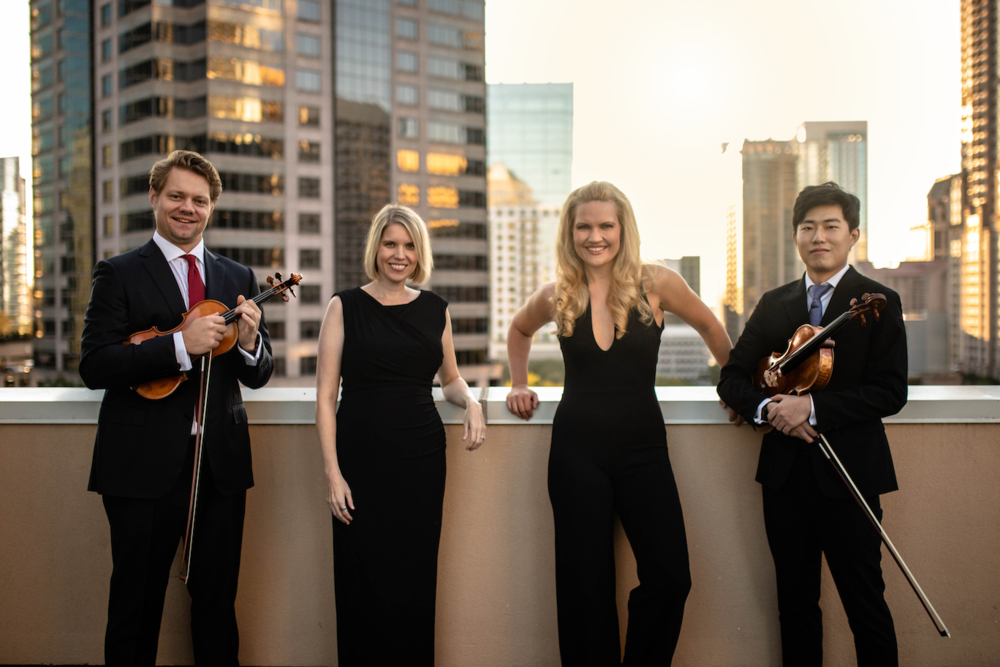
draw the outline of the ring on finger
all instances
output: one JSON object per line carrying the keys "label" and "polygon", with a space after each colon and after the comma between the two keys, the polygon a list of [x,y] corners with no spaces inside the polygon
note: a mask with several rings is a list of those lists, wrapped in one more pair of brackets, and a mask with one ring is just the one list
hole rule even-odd
{"label": "ring on finger", "polygon": [[345,511],[347,510],[347,506],[345,506],[340,508],[339,507],[340,511]]}

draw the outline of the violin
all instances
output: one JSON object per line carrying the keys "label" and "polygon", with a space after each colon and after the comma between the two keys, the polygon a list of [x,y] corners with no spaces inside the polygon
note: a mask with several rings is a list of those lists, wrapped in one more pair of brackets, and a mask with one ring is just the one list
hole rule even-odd
{"label": "violin", "polygon": [[871,314],[878,322],[880,309],[887,304],[886,296],[878,293],[866,294],[851,300],[851,308],[839,316],[825,328],[807,324],[800,326],[789,341],[788,347],[783,353],[775,352],[761,360],[752,378],[755,388],[767,398],[778,394],[799,395],[824,389],[832,376],[834,359],[834,341],[829,339],[849,321],[860,319],[863,327],[866,323],[866,315]]}
{"label": "violin", "polygon": [[[131,335],[122,345],[134,344],[138,345],[147,340],[162,336],[167,336],[186,329],[197,319],[209,315],[220,315],[224,318],[227,328],[222,340],[216,348],[207,354],[211,356],[218,356],[231,350],[238,340],[237,313],[219,301],[207,299],[196,304],[183,314],[181,324],[167,331],[161,331],[155,327]],[[151,380],[131,388],[146,399],[159,400],[172,394],[182,382],[188,379],[187,373],[182,371],[179,375]],[[301,276],[293,273],[289,279],[275,284],[275,280],[281,281],[281,274],[276,272],[274,277],[268,276],[267,281],[270,288],[251,299],[257,306],[279,294],[287,301],[289,296],[285,292],[295,296],[292,288],[301,282]]]}

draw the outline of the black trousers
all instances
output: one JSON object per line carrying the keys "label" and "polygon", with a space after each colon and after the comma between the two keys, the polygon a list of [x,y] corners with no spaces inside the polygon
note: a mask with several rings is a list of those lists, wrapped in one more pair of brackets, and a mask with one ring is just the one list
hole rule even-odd
{"label": "black trousers", "polygon": [[[105,644],[106,665],[154,665],[164,602],[172,562],[185,533],[190,495],[191,474],[188,466],[173,490],[163,499],[145,500],[104,495],[103,501],[110,525],[113,563]],[[239,638],[235,613],[235,603],[240,562],[246,491],[225,497],[217,490],[206,458],[203,466],[196,520],[191,572],[187,586],[191,599],[191,624],[195,662],[200,665],[238,665]]]}
{"label": "black trousers", "polygon": [[[567,667],[621,665],[670,665],[679,635],[685,602],[691,583],[683,515],[661,426],[658,442],[644,443],[594,438],[571,441],[554,436],[549,463],[548,486],[554,514],[556,545],[556,579],[559,639],[562,664]],[[613,522],[616,511],[636,557],[639,585],[630,592],[625,654],[622,662],[616,595]]]}
{"label": "black trousers", "polygon": [[[893,667],[898,664],[898,651],[892,616],[884,598],[884,584],[881,568],[881,538],[853,498],[837,499],[826,497],[818,488],[809,457],[802,450],[796,458],[789,481],[780,489],[763,488],[764,519],[769,544],[775,564],[781,632],[783,663],[789,667],[819,667],[822,663],[822,621],[820,605],[821,557],[824,552],[853,633],[859,667]],[[882,512],[877,495],[865,499],[881,522]]]}

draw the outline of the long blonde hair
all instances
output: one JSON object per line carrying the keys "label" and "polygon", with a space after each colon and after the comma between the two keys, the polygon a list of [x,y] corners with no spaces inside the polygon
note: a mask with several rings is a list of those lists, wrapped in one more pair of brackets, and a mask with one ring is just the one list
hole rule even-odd
{"label": "long blonde hair", "polygon": [[564,337],[573,336],[576,320],[585,313],[589,298],[588,286],[583,262],[576,252],[573,237],[577,208],[582,204],[597,201],[610,202],[614,204],[621,231],[619,251],[613,261],[607,304],[611,312],[616,330],[616,338],[621,338],[626,332],[629,312],[636,307],[642,323],[648,325],[654,321],[652,309],[642,295],[642,289],[651,276],[640,258],[640,242],[636,220],[630,201],[620,190],[610,183],[595,181],[572,192],[566,200],[561,213],[556,247],[557,261],[555,292],[552,298],[554,320],[557,326],[557,334]]}
{"label": "long blonde hair", "polygon": [[433,259],[427,225],[418,214],[408,207],[396,204],[386,204],[374,217],[367,235],[363,263],[364,269],[369,279],[376,280],[378,274],[377,255],[384,231],[390,224],[397,223],[402,225],[412,238],[416,252],[417,262],[410,279],[412,283],[419,285],[426,283],[430,278],[433,267]]}

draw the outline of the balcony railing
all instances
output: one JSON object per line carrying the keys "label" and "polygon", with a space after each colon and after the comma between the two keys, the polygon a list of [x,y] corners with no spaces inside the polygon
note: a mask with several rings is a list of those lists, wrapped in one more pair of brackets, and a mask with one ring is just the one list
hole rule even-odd
{"label": "balcony railing", "polygon": [[[887,598],[895,620],[902,665],[993,665],[1000,652],[997,609],[1000,605],[1000,387],[911,387],[908,406],[886,422],[901,490],[882,497],[885,528],[953,634],[942,640],[887,553],[883,559]],[[101,664],[111,559],[108,528],[99,496],[85,491],[102,392],[50,389],[0,389],[0,664]],[[462,666],[557,665],[553,538],[546,482],[548,447],[560,388],[540,388],[541,408],[527,425],[504,410],[505,388],[492,388],[485,400],[490,425],[486,445],[472,454],[461,447],[461,410],[439,401],[449,441],[447,486],[439,565],[436,664]],[[685,517],[693,583],[674,666],[780,665],[780,646],[773,568],[763,528],[759,486],[753,480],[761,437],[746,426],[736,430],[728,424],[711,388],[658,388]],[[337,665],[331,533],[320,454],[313,421],[315,393],[310,389],[244,390],[251,425],[257,485],[248,495],[239,598],[242,663],[255,665]],[[188,597],[175,577],[169,585],[158,656],[163,664],[191,664]],[[823,571],[823,599],[826,665],[854,665],[853,640],[831,578]],[[619,614],[624,628],[628,591],[638,583],[627,539],[617,526]]]}

